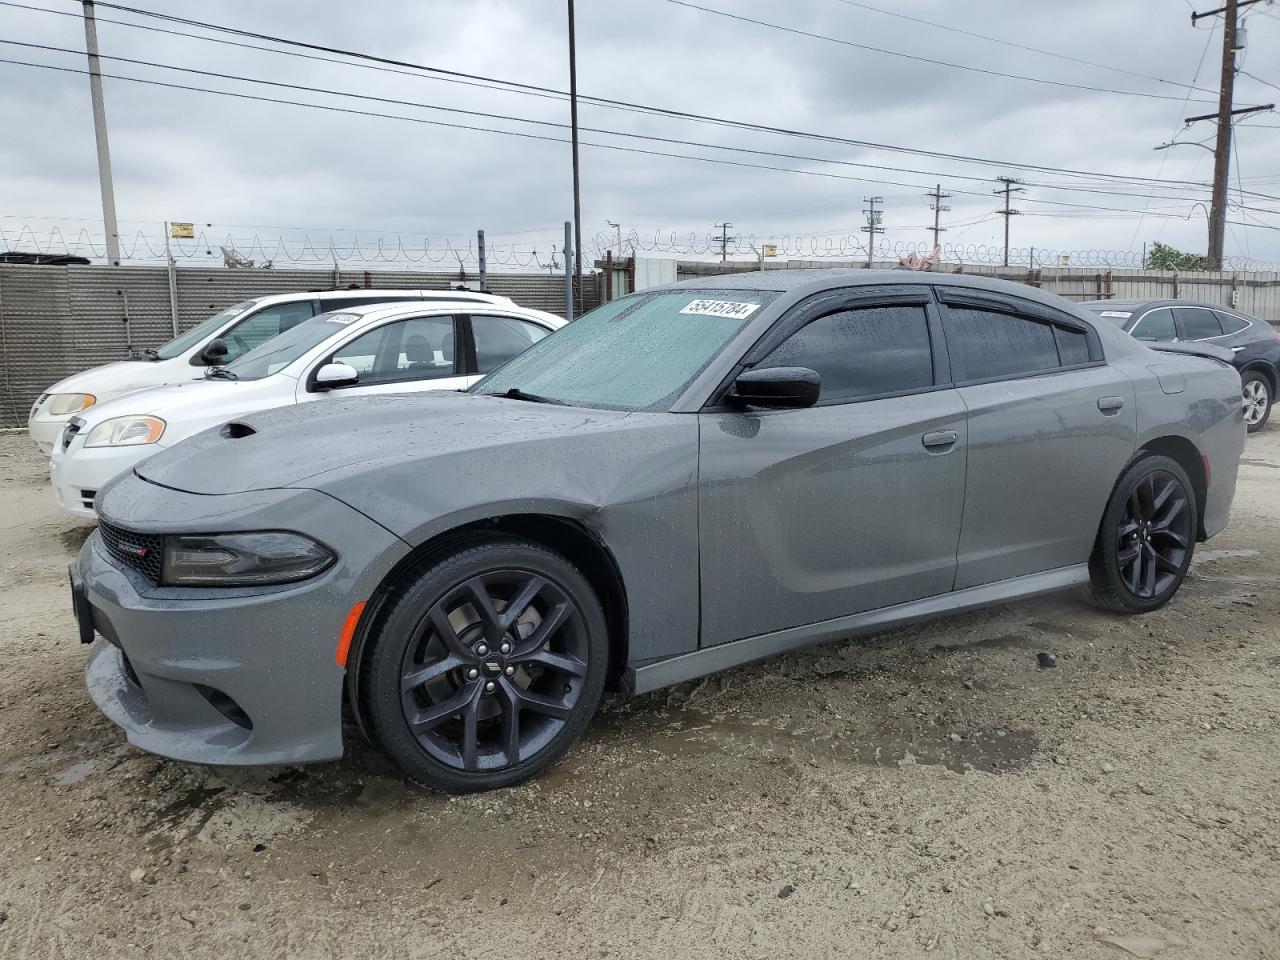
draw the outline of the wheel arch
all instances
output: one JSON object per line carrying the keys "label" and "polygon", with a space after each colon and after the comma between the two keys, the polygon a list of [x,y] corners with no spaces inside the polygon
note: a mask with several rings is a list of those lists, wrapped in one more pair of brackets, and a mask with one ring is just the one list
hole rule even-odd
{"label": "wheel arch", "polygon": [[586,577],[604,608],[608,632],[610,658],[607,685],[615,689],[629,658],[629,614],[625,584],[617,560],[601,536],[581,519],[548,513],[508,513],[465,522],[440,531],[416,546],[385,576],[369,598],[349,650],[345,682],[346,698],[363,733],[369,734],[357,700],[358,676],[368,644],[385,618],[388,600],[398,585],[430,568],[438,558],[464,545],[514,538],[534,542],[562,554]]}
{"label": "wheel arch", "polygon": [[1246,364],[1240,370],[1242,377],[1248,373],[1257,372],[1263,375],[1271,388],[1273,398],[1280,392],[1280,376],[1275,365],[1263,359],[1257,359]]}
{"label": "wheel arch", "polygon": [[1178,463],[1191,480],[1197,508],[1196,539],[1202,542],[1207,539],[1204,522],[1209,479],[1204,458],[1192,440],[1180,435],[1165,435],[1145,441],[1133,460],[1121,473],[1121,478],[1132,464],[1148,455],[1161,455],[1166,456]]}

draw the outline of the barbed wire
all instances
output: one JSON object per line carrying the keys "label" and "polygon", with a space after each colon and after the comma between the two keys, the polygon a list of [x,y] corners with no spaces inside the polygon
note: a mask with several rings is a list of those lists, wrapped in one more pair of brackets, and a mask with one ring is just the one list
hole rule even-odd
{"label": "barbed wire", "polygon": [[[244,260],[275,265],[280,263],[343,264],[478,265],[479,259],[478,241],[473,238],[461,243],[447,236],[437,241],[425,236],[411,239],[400,233],[366,238],[355,233],[345,238],[330,233],[316,240],[309,232],[294,237],[253,235],[237,237],[229,232],[220,238],[203,229],[192,239],[170,239],[169,252],[178,262],[222,257],[224,248]],[[0,225],[0,250],[98,258],[106,258],[106,238],[82,226],[71,237],[56,225],[38,232],[25,222],[15,232]],[[485,244],[486,264],[515,269],[549,269],[563,263],[561,247],[550,242],[540,250],[537,244]],[[167,255],[163,239],[140,229],[120,237],[120,254],[123,261],[164,262]]]}
{"label": "barbed wire", "polygon": [[[169,251],[177,262],[221,260],[225,250],[239,260],[267,267],[285,264],[453,266],[463,269],[479,267],[477,239],[458,240],[456,235],[429,236],[371,231],[312,235],[304,230],[291,235],[237,235],[203,228],[192,239],[170,239]],[[834,230],[823,233],[791,234],[740,234],[724,244],[723,256],[730,258],[778,260],[867,260],[867,239],[855,232]],[[603,259],[610,249],[618,254],[703,258],[721,256],[722,239],[713,233],[633,229],[621,237],[601,230],[583,242],[587,259]],[[25,222],[15,230],[0,225],[0,250],[105,259],[106,238],[84,226],[64,233],[60,225],[37,228]],[[1007,257],[1009,264],[1030,267],[1060,267],[1145,268],[1145,252],[1088,248],[1058,248],[1030,245],[1009,248]],[[563,244],[533,238],[522,243],[485,243],[485,259],[491,269],[552,271],[563,267]],[[121,260],[143,263],[165,263],[166,252],[163,234],[139,229],[120,238]],[[942,263],[998,265],[1006,260],[1005,250],[998,244],[944,242],[939,253]],[[881,239],[870,256],[881,263],[933,251],[930,242]],[[1280,263],[1241,256],[1225,258],[1223,268],[1228,271],[1280,271]]]}
{"label": "barbed wire", "polygon": [[[867,241],[855,232],[839,235],[807,234],[747,235],[729,239],[724,252],[727,257],[761,259],[766,248],[773,248],[768,259],[811,260],[865,260],[868,256]],[[658,230],[642,233],[634,230],[623,236],[620,245],[617,235],[599,231],[591,240],[599,255],[610,249],[628,254],[651,253],[680,256],[704,257],[721,255],[722,241],[717,234]],[[1111,250],[1099,248],[1061,248],[1024,246],[1008,248],[1009,264],[1032,267],[1071,266],[1090,267],[1145,268],[1145,252]],[[997,244],[943,242],[940,251],[941,262],[961,264],[1000,265],[1005,261],[1005,249]],[[880,240],[870,256],[880,262],[895,260],[913,254],[924,256],[932,251],[933,244],[926,242]],[[1249,257],[1224,257],[1224,271],[1280,271],[1280,263],[1259,260]]]}

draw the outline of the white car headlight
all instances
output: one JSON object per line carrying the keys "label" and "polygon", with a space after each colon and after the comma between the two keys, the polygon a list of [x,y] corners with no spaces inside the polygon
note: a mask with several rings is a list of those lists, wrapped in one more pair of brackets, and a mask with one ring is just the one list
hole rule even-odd
{"label": "white car headlight", "polygon": [[55,416],[66,416],[86,409],[96,404],[96,398],[93,394],[75,393],[67,394],[53,394],[48,397],[48,413]]}
{"label": "white car headlight", "polygon": [[115,417],[97,425],[89,433],[84,444],[86,448],[153,444],[160,438],[166,426],[165,421],[157,417],[144,415]]}

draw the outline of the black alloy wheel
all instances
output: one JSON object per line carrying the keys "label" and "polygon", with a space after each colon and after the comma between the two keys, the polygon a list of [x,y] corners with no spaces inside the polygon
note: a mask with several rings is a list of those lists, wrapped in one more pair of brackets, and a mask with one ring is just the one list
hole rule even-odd
{"label": "black alloy wheel", "polygon": [[1174,595],[1189,569],[1197,532],[1197,506],[1191,482],[1179,464],[1168,457],[1147,455],[1132,465],[1116,486],[1103,518],[1090,566],[1091,586],[1094,599],[1106,608],[1124,612],[1144,612],[1158,608]]}
{"label": "black alloy wheel", "polygon": [[382,623],[360,683],[377,740],[407,775],[423,785],[450,792],[465,792],[509,785],[532,776],[554,763],[585,728],[601,697],[608,653],[603,611],[582,574],[558,554],[535,544],[503,541],[466,548],[442,560],[401,592]]}
{"label": "black alloy wheel", "polygon": [[1154,471],[1145,475],[1133,488],[1125,502],[1124,519],[1117,532],[1117,559],[1125,585],[1134,596],[1144,600],[1151,600],[1168,590],[1181,572],[1192,541],[1192,522],[1188,494],[1177,478],[1167,471]]}

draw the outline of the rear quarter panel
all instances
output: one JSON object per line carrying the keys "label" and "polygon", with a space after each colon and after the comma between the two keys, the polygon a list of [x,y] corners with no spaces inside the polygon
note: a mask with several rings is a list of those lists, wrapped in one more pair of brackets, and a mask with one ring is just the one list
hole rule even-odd
{"label": "rear quarter panel", "polygon": [[1240,375],[1233,367],[1212,360],[1151,351],[1144,357],[1126,358],[1125,364],[1131,364],[1137,400],[1139,447],[1163,437],[1175,436],[1188,439],[1208,462],[1210,481],[1203,509],[1203,533],[1210,538],[1225,528],[1234,495],[1239,459],[1243,451],[1246,434],[1241,401]]}

